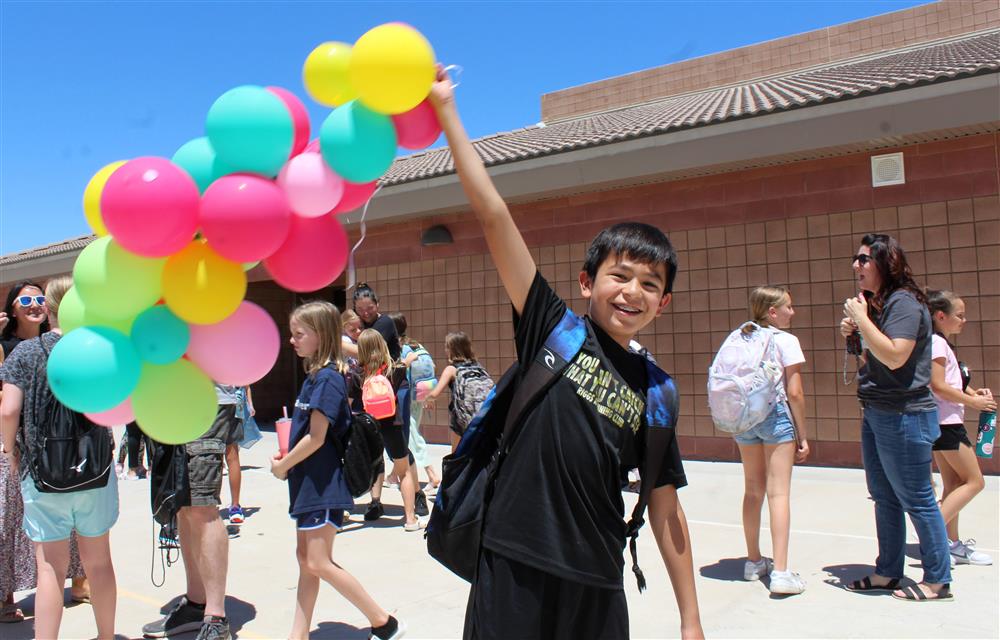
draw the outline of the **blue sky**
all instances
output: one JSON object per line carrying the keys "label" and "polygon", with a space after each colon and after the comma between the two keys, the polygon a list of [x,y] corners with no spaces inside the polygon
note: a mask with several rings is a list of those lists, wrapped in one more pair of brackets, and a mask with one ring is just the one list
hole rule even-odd
{"label": "blue sky", "polygon": [[0,255],[61,240],[88,232],[80,203],[84,187],[94,172],[109,162],[144,155],[169,156],[187,140],[203,135],[205,114],[214,100],[228,89],[243,84],[280,85],[305,98],[315,129],[329,110],[308,100],[301,82],[301,66],[311,49],[325,40],[352,42],[371,27],[394,20],[415,25],[431,42],[440,61],[465,67],[457,97],[468,129],[474,137],[534,124],[539,120],[541,94],[634,71],[918,5],[925,2],[548,2],[397,2],[57,2],[0,0]]}

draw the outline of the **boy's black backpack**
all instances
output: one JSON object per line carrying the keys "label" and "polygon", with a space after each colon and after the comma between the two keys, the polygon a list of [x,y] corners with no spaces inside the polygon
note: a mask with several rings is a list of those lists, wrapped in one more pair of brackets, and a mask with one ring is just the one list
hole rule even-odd
{"label": "boy's black backpack", "polygon": [[190,504],[190,489],[187,466],[188,460],[186,444],[170,445],[157,442],[147,436],[146,441],[150,462],[149,470],[151,509],[154,520],[163,526],[170,526],[181,508]]}
{"label": "boy's black backpack", "polygon": [[376,466],[381,461],[384,444],[379,430],[378,421],[367,412],[354,413],[347,434],[343,439],[336,436],[331,436],[343,462],[343,475],[352,497],[359,497],[370,490],[377,473]]}
{"label": "boy's black backpack", "polygon": [[479,363],[471,362],[463,362],[456,365],[456,371],[453,389],[453,399],[452,406],[459,429],[464,432],[478,412],[495,385],[488,373]]}
{"label": "boy's black backpack", "polygon": [[[29,457],[29,473],[38,491],[46,493],[65,493],[83,491],[106,486],[113,468],[114,446],[111,430],[92,422],[83,415],[63,405],[45,383],[44,388],[36,389],[33,408],[37,431],[33,440]],[[44,342],[44,337],[39,337],[39,343],[46,357],[40,364],[38,382],[46,380],[45,372],[49,351]]]}
{"label": "boy's black backpack", "polygon": [[[510,448],[525,414],[557,379],[582,346],[586,337],[586,327],[583,320],[567,309],[561,321],[548,337],[533,362],[523,372],[517,363],[507,371],[489,395],[463,435],[454,453],[444,458],[442,465],[442,479],[426,533],[429,554],[459,576],[471,582],[477,570],[485,515],[499,468]],[[644,513],[670,439],[670,433],[677,411],[677,394],[672,380],[646,355],[648,384],[646,408],[647,434],[639,498],[625,530],[633,561],[632,570],[642,591],[646,581],[637,563],[636,539],[644,521]]]}

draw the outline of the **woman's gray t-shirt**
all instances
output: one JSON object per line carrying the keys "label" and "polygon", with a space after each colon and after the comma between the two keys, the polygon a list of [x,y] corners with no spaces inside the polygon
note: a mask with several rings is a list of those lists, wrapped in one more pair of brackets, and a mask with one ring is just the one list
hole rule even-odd
{"label": "woman's gray t-shirt", "polygon": [[875,319],[875,324],[889,339],[906,339],[916,341],[913,350],[903,366],[893,370],[882,363],[867,349],[865,353],[868,362],[859,370],[858,385],[858,400],[875,408],[891,411],[910,413],[936,410],[936,405],[930,389],[932,350],[932,323],[930,314],[926,306],[920,303],[912,292],[900,289],[890,294],[881,313]]}

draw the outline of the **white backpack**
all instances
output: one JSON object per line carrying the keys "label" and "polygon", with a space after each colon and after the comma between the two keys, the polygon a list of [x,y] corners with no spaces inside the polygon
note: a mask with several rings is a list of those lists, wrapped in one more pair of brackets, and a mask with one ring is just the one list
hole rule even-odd
{"label": "white backpack", "polygon": [[[707,389],[710,411],[716,428],[727,433],[740,434],[763,422],[778,403],[784,401],[784,389],[781,380],[783,369],[779,360],[774,331],[749,321],[731,333],[718,351],[709,370]],[[755,331],[744,333],[744,327],[753,326]]]}

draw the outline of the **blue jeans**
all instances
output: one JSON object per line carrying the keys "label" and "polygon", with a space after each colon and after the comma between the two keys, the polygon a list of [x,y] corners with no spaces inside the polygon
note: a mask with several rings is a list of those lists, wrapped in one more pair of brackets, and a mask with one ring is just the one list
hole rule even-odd
{"label": "blue jeans", "polygon": [[951,582],[949,545],[945,525],[931,484],[930,467],[932,456],[931,447],[940,434],[936,410],[914,413],[900,413],[867,407],[863,410],[862,450],[868,490],[875,503],[876,526],[879,551],[875,573],[886,578],[903,578],[904,572],[906,528],[904,512],[909,515],[918,536],[924,573],[922,581],[934,584]]}

